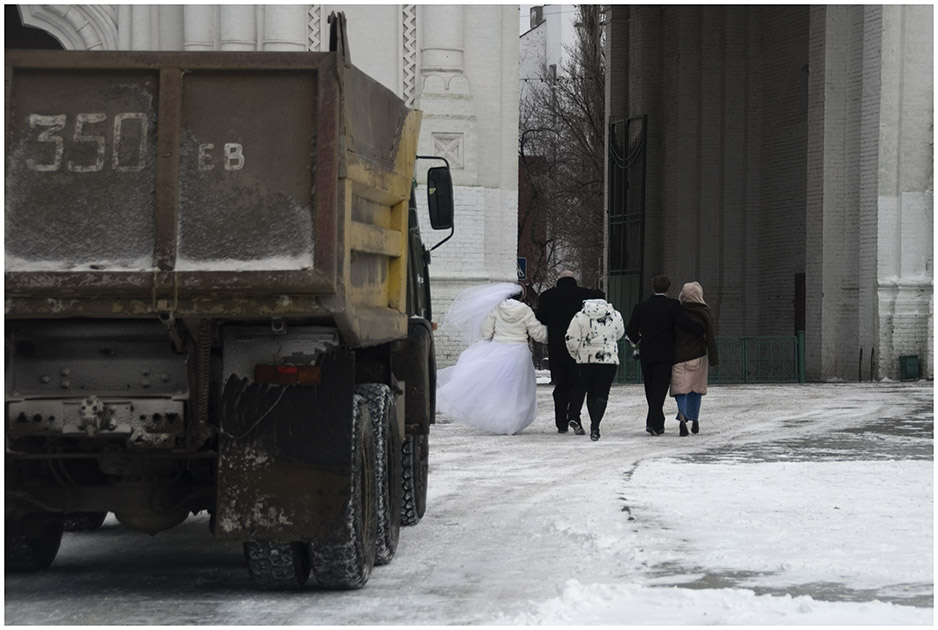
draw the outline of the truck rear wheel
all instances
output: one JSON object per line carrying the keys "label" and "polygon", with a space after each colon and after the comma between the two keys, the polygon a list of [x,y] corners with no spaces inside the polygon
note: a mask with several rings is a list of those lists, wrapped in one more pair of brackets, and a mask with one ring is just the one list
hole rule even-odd
{"label": "truck rear wheel", "polygon": [[377,537],[375,565],[387,565],[394,557],[399,542],[402,504],[402,440],[397,423],[397,408],[395,396],[388,385],[374,383],[356,386],[356,392],[367,402],[372,419],[376,448]]}
{"label": "truck rear wheel", "polygon": [[63,533],[63,520],[61,515],[47,514],[36,514],[17,522],[6,520],[5,525],[5,572],[35,572],[48,568],[52,563],[59,549]]}
{"label": "truck rear wheel", "polygon": [[244,553],[247,561],[250,578],[254,586],[263,590],[293,590],[301,588],[305,585],[310,574],[310,563],[307,544],[300,542],[249,541],[244,543]]}
{"label": "truck rear wheel", "polygon": [[65,514],[64,521],[64,531],[68,532],[87,531],[92,531],[100,528],[106,519],[108,512],[104,511],[102,512],[77,512]]}
{"label": "truck rear wheel", "polygon": [[428,481],[428,434],[407,434],[403,446],[403,479],[402,502],[402,525],[409,526],[417,524],[425,513]]}
{"label": "truck rear wheel", "polygon": [[368,405],[362,397],[356,394],[353,406],[351,453],[351,473],[349,479],[349,490],[343,512],[347,515],[343,530],[327,541],[315,541],[309,545],[313,574],[320,587],[330,589],[355,589],[364,586],[369,578],[375,562],[377,531],[375,479],[376,475],[375,438]]}

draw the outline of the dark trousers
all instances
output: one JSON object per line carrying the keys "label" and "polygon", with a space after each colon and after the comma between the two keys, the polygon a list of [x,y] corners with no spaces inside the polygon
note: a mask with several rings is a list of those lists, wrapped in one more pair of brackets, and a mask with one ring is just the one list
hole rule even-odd
{"label": "dark trousers", "polygon": [[566,352],[564,357],[558,357],[550,356],[550,366],[551,378],[554,386],[553,395],[555,411],[555,422],[558,429],[563,430],[567,428],[569,421],[573,420],[580,422],[581,411],[586,393],[585,389],[575,362]]}
{"label": "dark trousers", "polygon": [[607,405],[609,393],[618,368],[618,364],[578,364],[579,371],[585,386],[587,406],[591,421],[591,429],[598,429]]}
{"label": "dark trousers", "polygon": [[663,433],[665,426],[665,417],[663,411],[663,406],[670,386],[672,367],[671,362],[647,362],[642,359],[641,364],[645,394],[648,410],[646,420],[646,428],[650,428]]}

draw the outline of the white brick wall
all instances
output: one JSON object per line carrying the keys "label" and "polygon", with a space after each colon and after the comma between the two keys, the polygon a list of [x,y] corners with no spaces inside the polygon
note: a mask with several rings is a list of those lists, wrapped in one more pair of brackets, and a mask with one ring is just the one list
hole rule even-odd
{"label": "white brick wall", "polygon": [[[430,274],[433,315],[437,324],[443,323],[447,309],[460,291],[473,285],[516,280],[517,250],[517,191],[456,186],[454,190],[456,211],[454,236],[431,254]],[[438,368],[454,364],[465,345],[437,331],[436,342]],[[425,189],[421,188],[418,192],[418,200],[421,234],[428,248],[443,239],[448,232],[431,230],[425,207]]]}
{"label": "white brick wall", "polygon": [[876,291],[879,314],[878,339],[881,348],[878,364],[879,375],[891,378],[899,377],[898,357],[909,355],[919,356],[920,375],[932,379],[934,374],[933,321],[933,114],[933,6],[884,6],[881,10],[880,35],[882,43],[880,110],[880,123],[877,129],[878,149],[878,199]]}

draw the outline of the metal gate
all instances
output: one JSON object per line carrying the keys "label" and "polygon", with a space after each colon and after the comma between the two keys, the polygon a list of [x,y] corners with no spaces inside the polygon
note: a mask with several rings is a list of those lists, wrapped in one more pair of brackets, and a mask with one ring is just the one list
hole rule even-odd
{"label": "metal gate", "polygon": [[[642,300],[644,261],[645,196],[647,116],[642,116],[612,121],[609,128],[608,219],[608,275],[607,298],[627,321],[636,303]],[[632,353],[630,344],[623,339],[619,344],[620,364],[616,380],[620,382],[640,382],[639,362],[628,359]]]}

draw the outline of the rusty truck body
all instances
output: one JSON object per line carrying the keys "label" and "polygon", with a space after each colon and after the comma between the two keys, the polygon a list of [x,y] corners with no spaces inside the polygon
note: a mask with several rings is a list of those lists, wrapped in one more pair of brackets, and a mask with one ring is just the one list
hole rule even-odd
{"label": "rusty truck body", "polygon": [[[391,561],[402,525],[416,524],[425,510],[428,435],[435,408],[435,369],[426,249],[421,240],[413,196],[420,113],[349,63],[341,29],[330,53],[210,53],[6,51],[5,365],[6,371],[5,484],[6,570],[37,570],[51,566],[67,522],[99,525],[109,511],[124,525],[154,534],[206,510],[214,539],[243,541],[250,578],[260,589],[300,588],[311,578],[323,588],[356,588],[365,584],[374,565]],[[430,169],[428,189],[434,228],[452,228],[451,184],[446,166]]]}

